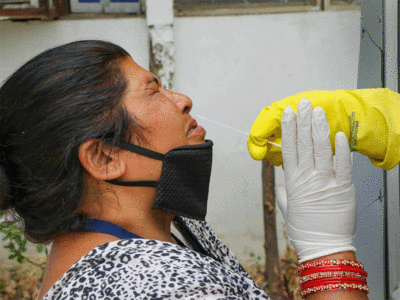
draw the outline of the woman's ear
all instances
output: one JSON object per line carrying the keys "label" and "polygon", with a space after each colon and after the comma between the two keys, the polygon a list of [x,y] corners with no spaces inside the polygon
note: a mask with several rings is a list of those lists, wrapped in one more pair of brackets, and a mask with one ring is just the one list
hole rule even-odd
{"label": "woman's ear", "polygon": [[107,180],[116,179],[120,177],[125,173],[126,169],[126,165],[123,161],[119,159],[119,153],[115,149],[117,148],[112,149],[112,146],[107,143],[101,141],[96,139],[91,139],[84,142],[79,148],[78,156],[81,163],[88,173],[93,177],[99,180]]}

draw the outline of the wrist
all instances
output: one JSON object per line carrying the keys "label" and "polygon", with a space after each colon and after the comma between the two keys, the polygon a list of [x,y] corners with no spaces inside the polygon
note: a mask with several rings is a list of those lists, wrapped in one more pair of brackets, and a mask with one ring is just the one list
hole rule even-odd
{"label": "wrist", "polygon": [[[303,263],[307,261],[313,260],[337,253],[348,252],[355,252],[356,250],[353,243],[352,229],[348,233],[336,234],[325,232],[325,231],[321,224],[320,229],[324,232],[318,232],[314,229],[313,231],[304,229],[299,229],[297,228],[302,227],[297,224],[293,224],[289,221],[286,222],[288,236],[298,255],[299,263]],[[328,223],[334,226],[334,222],[332,220],[329,222],[325,220],[326,222],[324,226],[326,227]],[[322,220],[320,223],[323,224]]]}
{"label": "wrist", "polygon": [[354,254],[356,250],[354,246],[346,246],[338,247],[340,246],[336,247],[322,249],[322,247],[317,252],[316,250],[312,251],[308,251],[304,250],[305,251],[298,252],[299,264],[304,263],[308,261],[319,260],[327,258],[340,258],[344,255],[350,258],[349,253],[353,253],[353,254],[355,258],[355,254]]}
{"label": "wrist", "polygon": [[302,294],[307,300],[338,299],[350,299],[354,300],[368,299],[367,294],[369,291],[366,280],[368,275],[362,264],[356,261],[356,257],[354,251],[345,251],[323,256],[303,262],[298,269],[299,274],[301,278],[300,282],[302,289]]}
{"label": "wrist", "polygon": [[313,259],[305,261],[304,262],[304,263],[314,261],[332,259],[341,259],[352,260],[356,260],[356,256],[354,252],[352,251],[345,251],[343,252],[335,253],[323,256]]}

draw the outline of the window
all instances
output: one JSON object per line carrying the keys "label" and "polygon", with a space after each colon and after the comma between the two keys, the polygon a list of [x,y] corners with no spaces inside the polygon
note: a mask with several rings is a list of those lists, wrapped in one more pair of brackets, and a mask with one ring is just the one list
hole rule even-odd
{"label": "window", "polygon": [[310,11],[330,9],[342,9],[359,8],[359,4],[360,0],[287,0],[174,0],[175,16],[182,16],[211,15],[250,14],[271,13],[305,11]]}
{"label": "window", "polygon": [[0,19],[10,19],[15,20],[32,19],[51,20],[69,13],[69,0],[4,0],[0,0]]}

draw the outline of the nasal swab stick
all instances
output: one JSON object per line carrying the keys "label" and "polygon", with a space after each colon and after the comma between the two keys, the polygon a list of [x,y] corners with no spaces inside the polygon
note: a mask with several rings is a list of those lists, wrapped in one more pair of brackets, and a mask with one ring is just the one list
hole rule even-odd
{"label": "nasal swab stick", "polygon": [[276,143],[269,141],[267,142],[273,145],[277,146],[281,148],[282,146]]}
{"label": "nasal swab stick", "polygon": [[[197,117],[199,117],[203,119],[207,120],[216,124],[230,129],[241,133],[247,135],[249,135],[249,133],[242,131],[232,127],[226,125],[209,119],[205,117],[201,116],[197,114],[194,115]],[[267,142],[269,143],[276,146],[281,147],[281,145],[274,143],[270,141]]]}
{"label": "nasal swab stick", "polygon": [[196,116],[209,121],[219,125],[230,129],[241,133],[247,135],[249,135],[249,133],[239,130],[229,126],[223,124],[209,119],[205,117],[195,114],[195,116]]}

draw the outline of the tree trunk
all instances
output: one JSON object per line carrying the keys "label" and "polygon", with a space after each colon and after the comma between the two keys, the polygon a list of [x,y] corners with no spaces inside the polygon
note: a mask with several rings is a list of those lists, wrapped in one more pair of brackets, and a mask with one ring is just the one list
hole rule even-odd
{"label": "tree trunk", "polygon": [[273,299],[281,299],[280,284],[281,286],[278,247],[277,242],[276,223],[275,216],[276,212],[275,207],[274,173],[274,166],[266,160],[262,160],[262,165],[263,198],[264,216],[265,240],[264,246],[266,255],[265,273],[264,275],[267,283],[268,295]]}

